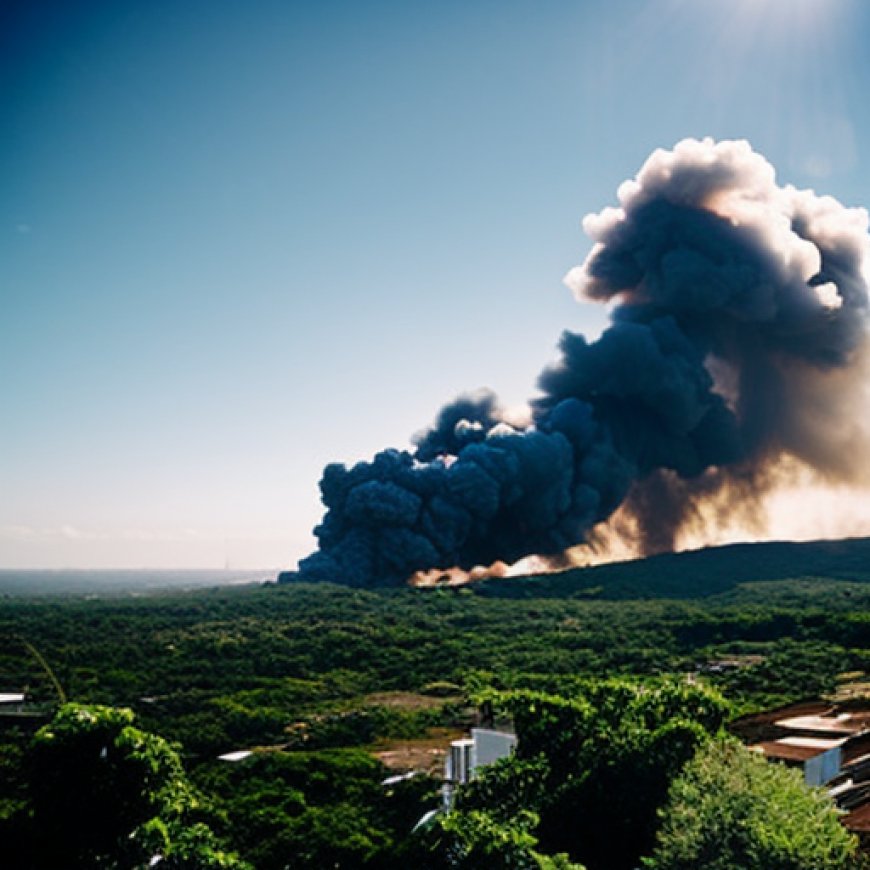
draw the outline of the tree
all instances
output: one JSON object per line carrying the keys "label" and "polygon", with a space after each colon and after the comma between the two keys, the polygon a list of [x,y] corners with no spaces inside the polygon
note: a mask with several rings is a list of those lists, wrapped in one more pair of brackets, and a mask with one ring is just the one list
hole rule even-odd
{"label": "tree", "polygon": [[769,763],[732,740],[718,739],[705,746],[671,785],[668,803],[660,813],[661,823],[653,856],[643,861],[647,870],[748,870],[772,868],[779,870],[844,870],[856,867],[857,841],[839,823],[836,810],[824,791],[807,787],[798,771]]}
{"label": "tree", "polygon": [[674,679],[646,680],[609,679],[578,682],[570,699],[525,689],[492,694],[492,703],[511,714],[518,738],[516,757],[482,771],[477,779],[459,791],[456,807],[461,811],[485,810],[507,825],[523,804],[540,816],[534,831],[542,853],[563,853],[595,870],[628,870],[637,866],[639,857],[652,851],[657,824],[657,811],[666,801],[669,784],[700,746],[719,730],[728,707],[721,695],[705,687]]}
{"label": "tree", "polygon": [[133,868],[151,866],[176,870],[198,870],[206,868],[243,868],[234,855],[224,852],[209,827],[203,822],[200,801],[188,781],[177,753],[162,737],[136,728],[133,712],[122,708],[65,704],[50,723],[36,733],[27,758],[33,833],[28,866],[40,868]]}
{"label": "tree", "polygon": [[412,865],[427,870],[477,870],[482,867],[491,870],[585,870],[582,866],[570,862],[566,855],[545,855],[536,851],[537,839],[532,832],[538,821],[536,814],[526,810],[519,811],[506,824],[485,810],[473,810],[466,812],[451,812],[437,818],[421,839],[421,849],[405,858],[413,858]]}

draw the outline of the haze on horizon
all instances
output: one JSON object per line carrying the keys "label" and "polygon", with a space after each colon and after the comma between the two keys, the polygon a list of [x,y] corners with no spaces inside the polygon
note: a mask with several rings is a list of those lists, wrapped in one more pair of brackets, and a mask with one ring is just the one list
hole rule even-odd
{"label": "haze on horizon", "polygon": [[[326,462],[365,459],[385,445],[402,447],[456,393],[486,385],[512,403],[527,399],[563,328],[596,335],[607,311],[575,302],[561,278],[591,247],[578,221],[614,202],[617,185],[634,175],[649,153],[686,137],[746,138],[777,167],[778,181],[832,195],[848,206],[870,206],[868,87],[870,8],[860,0],[712,0],[704,5],[681,0],[442,4],[435,11],[397,3],[188,3],[100,2],[75,4],[36,1],[9,4],[0,49],[0,85],[4,99],[0,151],[5,196],[0,201],[0,402],[0,567],[144,567],[287,566],[314,548],[310,530],[322,516],[316,483]],[[780,495],[770,532],[776,538],[870,533],[870,513],[860,497],[807,496]]]}

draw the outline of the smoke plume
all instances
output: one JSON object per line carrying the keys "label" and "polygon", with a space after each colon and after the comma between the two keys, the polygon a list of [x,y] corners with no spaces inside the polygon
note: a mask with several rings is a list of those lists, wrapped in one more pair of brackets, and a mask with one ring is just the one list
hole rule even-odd
{"label": "smoke plume", "polygon": [[415,452],[386,450],[355,466],[327,465],[320,485],[326,513],[316,531],[320,550],[300,562],[298,578],[366,586],[404,583],[416,571],[514,562],[530,554],[557,555],[595,535],[593,529],[616,512],[643,553],[672,548],[678,530],[737,510],[752,516],[769,488],[795,468],[829,481],[855,482],[866,477],[869,441],[858,409],[864,406],[870,249],[867,212],[805,190],[777,186],[772,166],[742,141],[684,140],[671,151],[654,151],[635,179],[618,188],[619,206],[586,217],[583,228],[595,243],[584,263],[569,272],[566,281],[580,299],[612,303],[611,324],[595,342],[568,331],[561,336],[559,362],[541,373],[530,422],[520,428],[509,423],[495,396],[486,392],[462,396],[441,410],[433,426],[417,437]]}

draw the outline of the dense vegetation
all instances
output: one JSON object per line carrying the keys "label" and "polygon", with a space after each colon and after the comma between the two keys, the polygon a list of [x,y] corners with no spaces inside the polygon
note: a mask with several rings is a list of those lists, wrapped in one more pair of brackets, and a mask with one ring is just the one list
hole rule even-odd
{"label": "dense vegetation", "polygon": [[[725,719],[743,711],[837,690],[870,668],[870,585],[861,570],[831,570],[802,553],[789,576],[782,567],[736,571],[737,582],[713,570],[709,584],[698,555],[598,569],[530,584],[451,589],[361,591],[326,584],[217,590],[136,597],[9,599],[0,601],[0,692],[28,690],[38,717],[0,716],[0,836],[5,844],[29,844],[46,817],[44,748],[46,727],[62,699],[38,657],[47,663],[67,699],[80,704],[130,708],[136,719],[118,713],[110,745],[131,745],[119,734],[130,728],[161,757],[168,787],[147,786],[148,801],[113,826],[113,835],[95,846],[58,833],[53,844],[108,862],[119,836],[147,830],[169,866],[208,867],[221,860],[263,868],[436,866],[448,854],[457,866],[514,866],[630,867],[654,851],[661,811],[682,766]],[[438,806],[437,780],[425,774],[386,785],[388,751],[417,746],[418,759],[462,733],[483,697],[502,704],[515,720],[521,740],[517,756],[479,780],[461,796],[458,811],[414,836],[410,831],[425,811]],[[76,731],[68,714],[51,725],[72,746],[92,738]],[[616,837],[612,819],[599,816],[618,794],[625,829]],[[45,868],[58,864],[31,851],[11,866]],[[237,764],[216,760],[220,753],[253,748],[260,750]],[[644,699],[671,697],[682,699],[644,712]],[[138,783],[138,767],[122,764]],[[685,674],[696,675],[690,693]]]}
{"label": "dense vegetation", "polygon": [[856,845],[831,811],[830,802],[822,792],[805,788],[800,772],[769,763],[734,742],[721,740],[708,743],[672,783],[668,805],[661,812],[662,822],[653,857],[643,864],[650,870],[693,870],[702,866],[708,870],[732,870],[737,867],[776,868],[780,870],[835,870],[854,865]]}
{"label": "dense vegetation", "polygon": [[591,868],[629,870],[651,849],[657,826],[656,810],[664,804],[670,782],[708,737],[719,732],[729,707],[718,692],[673,679],[636,681],[613,679],[586,681],[575,686],[569,698],[526,690],[494,694],[490,702],[510,713],[519,741],[515,755],[493,766],[459,794],[458,809],[487,812],[508,828],[519,813],[533,811],[539,818],[534,829],[544,853],[566,853]]}
{"label": "dense vegetation", "polygon": [[62,706],[52,721],[37,732],[27,754],[25,766],[31,809],[30,814],[19,813],[18,824],[9,825],[11,836],[3,841],[7,855],[17,853],[34,866],[79,868],[106,867],[128,868],[149,866],[156,855],[165,868],[193,866],[242,870],[243,864],[220,848],[206,821],[208,815],[186,777],[177,753],[160,737],[135,728],[133,713],[126,709],[68,704]]}

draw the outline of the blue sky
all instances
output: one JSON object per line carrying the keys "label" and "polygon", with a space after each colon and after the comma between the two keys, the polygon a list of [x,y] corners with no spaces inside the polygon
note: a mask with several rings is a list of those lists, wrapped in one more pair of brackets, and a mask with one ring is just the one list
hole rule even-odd
{"label": "blue sky", "polygon": [[34,1],[4,4],[0,38],[0,404],[0,567],[282,567],[314,547],[310,531],[321,515],[316,484],[325,462],[363,459],[384,446],[402,447],[456,393],[488,385],[513,404],[528,397],[562,330],[599,331],[607,312],[575,302],[561,279],[588,251],[580,218],[615,201],[615,190],[653,150],[687,137],[747,138],[777,166],[779,180],[834,195],[849,205],[870,205],[870,54],[870,5],[863,0],[574,0],[570,2],[298,2]]}

